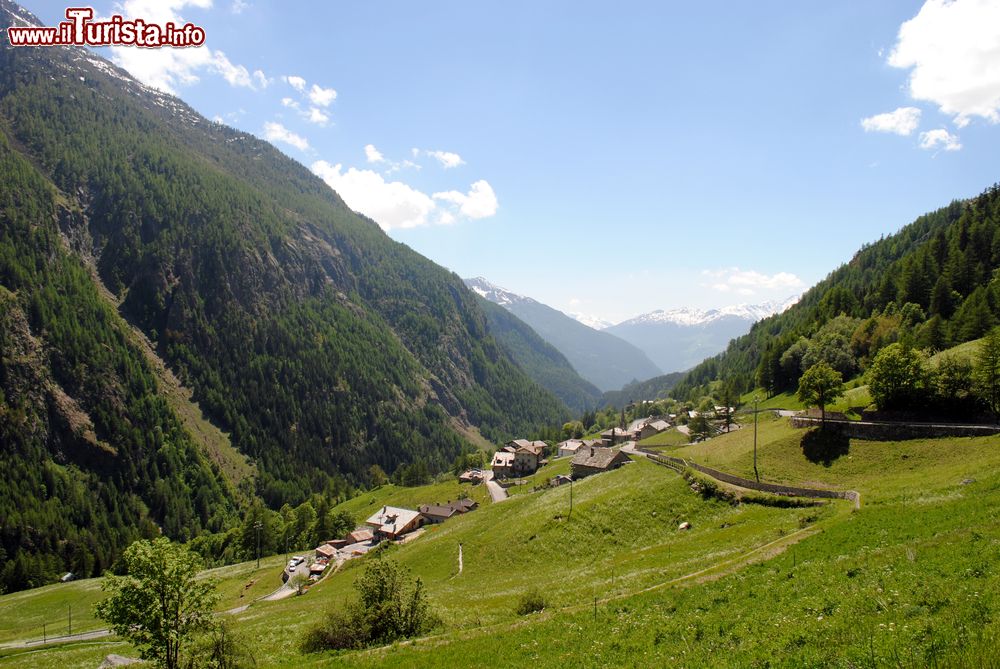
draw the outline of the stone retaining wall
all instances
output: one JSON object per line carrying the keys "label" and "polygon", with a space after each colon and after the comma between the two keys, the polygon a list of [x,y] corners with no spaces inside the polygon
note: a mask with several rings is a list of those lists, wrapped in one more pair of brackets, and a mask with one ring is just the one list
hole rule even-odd
{"label": "stone retaining wall", "polygon": [[689,461],[679,458],[646,452],[649,459],[659,464],[669,467],[678,471],[682,471],[684,467],[690,467],[714,479],[740,487],[779,495],[829,499],[844,499],[854,502],[855,508],[860,508],[860,494],[855,491],[843,491],[815,489],[760,482],[743,478]]}
{"label": "stone retaining wall", "polygon": [[[826,422],[826,429],[832,429],[851,438],[878,441],[889,441],[927,438],[988,436],[1000,433],[1000,426],[982,425],[958,425],[927,423],[903,423],[875,421],[832,420],[828,418]],[[802,416],[790,417],[790,424],[797,428],[808,428],[821,425],[821,419]]]}

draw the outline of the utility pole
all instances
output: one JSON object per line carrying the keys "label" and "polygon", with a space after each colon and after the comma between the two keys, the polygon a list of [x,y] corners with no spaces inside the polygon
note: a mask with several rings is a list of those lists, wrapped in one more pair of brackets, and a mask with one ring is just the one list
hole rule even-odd
{"label": "utility pole", "polygon": [[753,452],[754,470],[756,481],[760,482],[757,464],[757,433],[758,411],[759,396],[755,392],[754,399],[754,439]]}
{"label": "utility pole", "polygon": [[573,480],[574,479],[570,478],[570,506],[569,513],[567,517],[567,521],[571,518],[573,506]]}
{"label": "utility pole", "polygon": [[262,523],[259,519],[254,523],[254,528],[256,532],[256,542],[257,546],[256,555],[256,564],[258,570],[260,567],[260,551],[261,547],[260,540],[260,534],[262,527]]}

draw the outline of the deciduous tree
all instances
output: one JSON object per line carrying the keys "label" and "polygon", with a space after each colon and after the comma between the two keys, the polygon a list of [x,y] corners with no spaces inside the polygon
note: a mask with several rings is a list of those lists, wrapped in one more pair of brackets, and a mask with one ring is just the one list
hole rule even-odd
{"label": "deciduous tree", "polygon": [[165,538],[133,542],[123,553],[122,560],[126,572],[124,576],[106,575],[101,588],[112,595],[95,606],[96,614],[117,634],[130,642],[139,650],[141,657],[168,669],[178,669],[181,649],[194,633],[211,625],[213,606],[218,598],[214,581],[195,578],[201,566],[200,558],[188,549]]}
{"label": "deciduous tree", "polygon": [[808,405],[816,405],[821,409],[822,425],[825,429],[825,407],[831,402],[844,394],[843,378],[840,372],[834,369],[825,360],[815,364],[805,371],[799,382],[798,395],[799,399]]}

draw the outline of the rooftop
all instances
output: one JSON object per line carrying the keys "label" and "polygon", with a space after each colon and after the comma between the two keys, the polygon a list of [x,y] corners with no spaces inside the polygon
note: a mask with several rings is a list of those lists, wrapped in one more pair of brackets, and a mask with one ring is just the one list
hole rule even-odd
{"label": "rooftop", "polygon": [[594,446],[592,447],[582,448],[578,449],[571,462],[572,466],[581,466],[600,469],[605,469],[610,466],[617,456],[621,453],[620,449],[608,447]]}
{"label": "rooftop", "polygon": [[366,525],[377,528],[380,531],[387,534],[396,534],[419,517],[420,512],[414,510],[385,506],[366,520]]}

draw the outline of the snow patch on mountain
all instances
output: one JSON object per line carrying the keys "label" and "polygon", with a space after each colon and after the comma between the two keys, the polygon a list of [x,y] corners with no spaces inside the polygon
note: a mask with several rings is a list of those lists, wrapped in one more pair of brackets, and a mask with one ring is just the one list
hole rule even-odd
{"label": "snow patch on mountain", "polygon": [[527,302],[535,302],[530,298],[524,297],[494,284],[482,277],[477,277],[464,280],[467,286],[482,297],[496,304],[506,307],[516,303]]}
{"label": "snow patch on mountain", "polygon": [[728,306],[717,309],[704,310],[691,308],[680,308],[668,310],[658,310],[644,314],[625,321],[617,325],[629,325],[663,323],[670,323],[686,326],[697,326],[706,325],[728,317],[736,318],[750,322],[755,322],[784,311],[797,302],[800,296],[796,295],[784,301],[770,301],[755,305],[743,304]]}
{"label": "snow patch on mountain", "polygon": [[614,323],[596,316],[575,312],[566,312],[566,314],[582,324],[596,330],[602,330],[606,328],[611,327]]}

